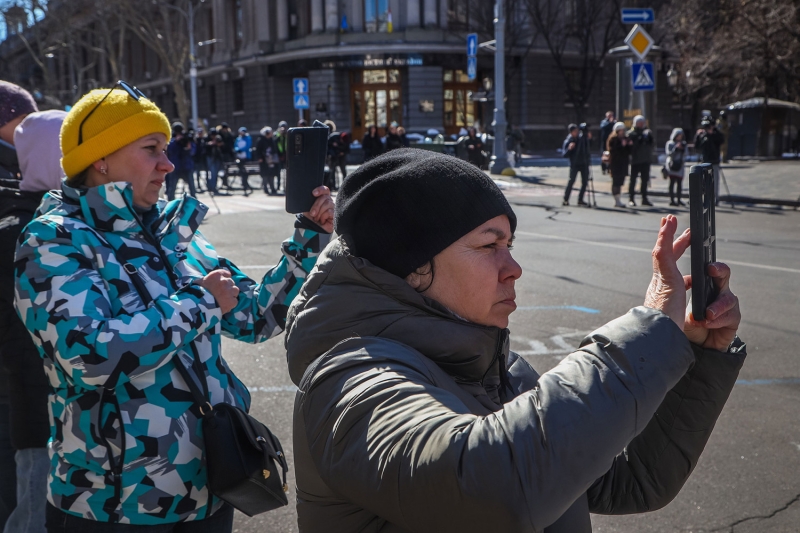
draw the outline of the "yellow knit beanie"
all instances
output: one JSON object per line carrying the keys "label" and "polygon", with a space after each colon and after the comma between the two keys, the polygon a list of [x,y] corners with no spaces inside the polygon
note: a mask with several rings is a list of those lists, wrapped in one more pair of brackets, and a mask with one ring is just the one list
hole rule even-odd
{"label": "yellow knit beanie", "polygon": [[171,134],[169,122],[166,116],[153,102],[146,98],[134,99],[124,90],[114,89],[84,123],[82,132],[83,142],[79,145],[79,130],[81,122],[101,101],[105,95],[109,93],[108,89],[98,89],[88,93],[81,98],[68,113],[62,125],[60,136],[62,155],[62,166],[68,179],[75,177],[96,161],[113,153],[132,142],[152,133],[164,133],[169,141]]}

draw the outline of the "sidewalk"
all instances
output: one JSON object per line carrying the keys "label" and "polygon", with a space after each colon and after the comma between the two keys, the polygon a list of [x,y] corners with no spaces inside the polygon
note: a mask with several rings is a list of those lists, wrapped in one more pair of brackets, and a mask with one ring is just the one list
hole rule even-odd
{"label": "sidewalk", "polygon": [[[732,199],[735,203],[748,204],[768,204],[796,208],[800,207],[800,161],[757,161],[737,162],[722,165],[722,169],[730,192],[730,198],[723,182],[720,189],[721,201],[728,202]],[[514,169],[518,177],[492,176],[513,184],[527,184],[543,187],[557,188],[563,192],[568,180],[568,165],[560,162],[549,166],[523,166]],[[669,180],[662,179],[659,165],[652,165],[649,191],[654,196],[669,196],[668,190]],[[592,168],[596,194],[610,194],[611,181],[610,176],[602,174],[598,161]],[[688,168],[683,183],[683,196],[688,198]],[[627,196],[628,178],[623,188],[623,197]],[[576,188],[580,187],[580,176],[576,182]]]}

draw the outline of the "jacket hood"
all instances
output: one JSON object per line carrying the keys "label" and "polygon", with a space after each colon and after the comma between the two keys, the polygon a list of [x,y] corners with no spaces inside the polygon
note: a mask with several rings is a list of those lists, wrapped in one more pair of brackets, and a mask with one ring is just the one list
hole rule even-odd
{"label": "jacket hood", "polygon": [[683,135],[684,135],[684,139],[685,141],[685,136],[684,132],[682,128],[674,128],[670,136],[670,141],[674,142],[678,134]]}
{"label": "jacket hood", "polygon": [[287,318],[285,341],[290,375],[295,384],[299,384],[308,366],[344,339],[356,337],[378,337],[400,342],[416,350],[433,361],[461,385],[472,383],[482,387],[496,405],[505,375],[505,363],[508,352],[508,330],[469,323],[459,318],[440,304],[419,294],[402,279],[372,264],[368,260],[351,255],[343,237],[338,237],[323,251],[314,269],[291,306]]}
{"label": "jacket hood", "polygon": [[14,140],[22,177],[19,190],[31,192],[44,191],[59,188],[61,180],[64,175],[61,164],[62,153],[60,146],[60,133],[62,124],[67,113],[60,110],[50,110],[29,114],[17,127],[14,133]]}

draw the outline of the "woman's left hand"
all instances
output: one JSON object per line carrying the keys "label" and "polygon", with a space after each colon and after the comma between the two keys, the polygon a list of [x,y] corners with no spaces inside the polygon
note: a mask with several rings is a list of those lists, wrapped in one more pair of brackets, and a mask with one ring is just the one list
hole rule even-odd
{"label": "woman's left hand", "polygon": [[325,186],[320,186],[313,190],[312,194],[317,198],[309,212],[302,213],[303,215],[329,233],[333,233],[334,209],[334,203],[331,197],[329,188]]}
{"label": "woman's left hand", "polygon": [[[707,308],[705,320],[695,320],[692,316],[690,308],[687,309],[684,327],[684,332],[690,341],[705,348],[721,351],[725,351],[734,340],[741,318],[738,298],[731,292],[729,285],[731,270],[725,263],[715,262],[708,265],[708,272],[717,288],[718,296]],[[684,277],[687,290],[691,289],[691,276]]]}

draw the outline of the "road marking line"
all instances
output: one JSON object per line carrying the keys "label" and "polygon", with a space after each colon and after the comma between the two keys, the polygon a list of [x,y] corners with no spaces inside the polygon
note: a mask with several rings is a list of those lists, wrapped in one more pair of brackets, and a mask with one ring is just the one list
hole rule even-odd
{"label": "road marking line", "polygon": [[274,386],[266,387],[262,386],[258,387],[247,387],[248,391],[252,393],[257,392],[288,392],[295,393],[298,389],[296,386],[292,385],[290,386]]}
{"label": "road marking line", "polygon": [[596,309],[586,307],[571,305],[565,305],[563,306],[528,306],[518,307],[517,311],[524,310],[573,310],[589,314],[597,314],[601,312]]}
{"label": "road marking line", "polygon": [[742,385],[746,386],[755,385],[764,385],[787,384],[800,384],[800,378],[775,378],[773,379],[754,379],[752,380],[740,379],[735,382],[736,385]]}
{"label": "road marking line", "polygon": [[[593,241],[568,237],[558,236],[522,231],[516,231],[515,234],[555,240],[559,240],[588,245],[618,249],[640,252],[650,254],[652,253],[652,249],[648,249],[618,244]],[[730,265],[785,272],[800,274],[800,269],[797,269],[767,265],[756,264],[744,262],[720,259],[720,261]]]}

